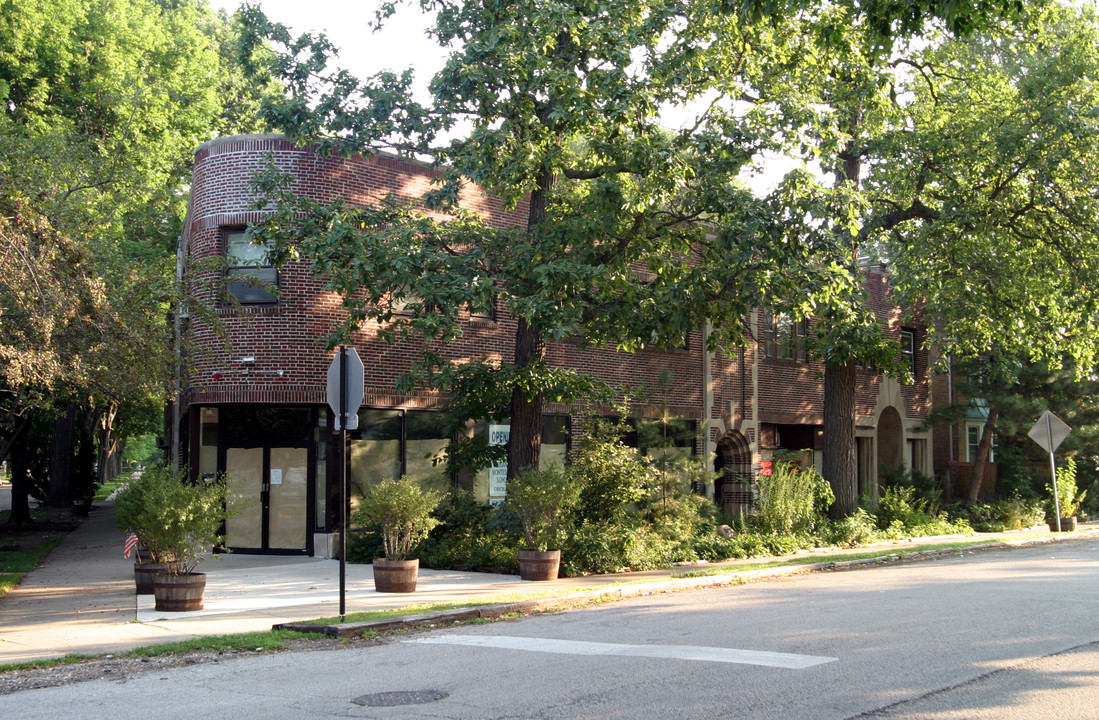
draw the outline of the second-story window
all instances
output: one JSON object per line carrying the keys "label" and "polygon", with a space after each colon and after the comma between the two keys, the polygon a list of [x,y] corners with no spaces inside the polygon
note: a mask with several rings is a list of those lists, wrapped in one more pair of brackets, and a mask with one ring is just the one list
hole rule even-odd
{"label": "second-story window", "polygon": [[901,358],[903,366],[911,375],[914,380],[918,377],[917,370],[916,340],[914,331],[910,329],[902,329],[900,333],[901,349]]}
{"label": "second-story window", "polygon": [[808,324],[806,320],[794,321],[790,316],[783,314],[776,315],[767,311],[765,315],[765,350],[767,357],[794,360],[803,362],[807,360],[805,345],[805,339],[808,334]]}
{"label": "second-story window", "polygon": [[256,304],[275,303],[277,298],[273,291],[277,287],[278,273],[275,267],[267,264],[266,256],[269,248],[265,245],[251,243],[244,228],[229,230],[225,232],[227,265],[226,272],[227,279],[226,288],[228,293],[239,302],[243,304]]}

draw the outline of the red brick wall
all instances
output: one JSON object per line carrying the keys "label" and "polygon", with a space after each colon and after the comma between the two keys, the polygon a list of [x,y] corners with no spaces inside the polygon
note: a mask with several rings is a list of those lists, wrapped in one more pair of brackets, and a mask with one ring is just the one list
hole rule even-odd
{"label": "red brick wall", "polygon": [[[338,298],[327,292],[302,263],[290,263],[278,279],[283,296],[275,306],[219,307],[215,314],[224,327],[223,337],[200,312],[191,314],[188,349],[191,369],[183,403],[324,403],[327,368],[334,353],[325,351],[320,339],[344,317]],[[390,193],[410,200],[421,196],[437,173],[424,164],[387,157],[317,158],[309,148],[297,148],[279,136],[248,136],[208,142],[196,152],[190,209],[185,233],[191,270],[196,273],[196,293],[214,303],[214,282],[222,271],[208,264],[224,256],[222,228],[256,222],[263,214],[250,208],[255,198],[248,186],[251,177],[262,168],[267,152],[282,170],[294,174],[293,190],[323,201],[344,197],[358,203],[372,203]],[[691,419],[724,418],[727,431],[753,420],[751,366],[759,357],[759,421],[784,424],[820,424],[823,399],[821,364],[764,358],[762,343],[713,357],[713,407],[703,408],[703,336],[697,331],[688,338],[687,349],[646,349],[632,355],[599,348],[582,349],[573,342],[550,343],[549,362],[592,373],[614,384],[647,389],[648,398],[636,414],[654,416],[663,410]],[[366,406],[426,407],[435,401],[431,396],[397,394],[394,383],[420,353],[417,344],[384,344],[375,339],[376,326],[367,326],[355,342],[366,368]],[[483,354],[507,362],[512,358],[515,321],[502,312],[496,322],[468,321],[463,336],[444,350],[451,358],[480,358]],[[472,187],[462,197],[463,204],[497,226],[521,226],[528,212],[525,202],[512,209]],[[906,417],[923,417],[930,407],[927,353],[919,323],[903,324],[917,330],[919,379],[902,390]],[[886,276],[874,271],[867,282],[868,301],[895,337],[900,337],[901,311],[890,299]],[[881,379],[870,370],[860,370],[857,413],[864,417],[873,415]],[[248,368],[239,362],[244,355],[256,358]],[[568,408],[551,405],[547,411],[568,412]],[[762,338],[762,326],[754,330]]]}
{"label": "red brick wall", "polygon": [[[184,403],[324,403],[326,374],[333,352],[326,352],[319,340],[344,317],[338,298],[325,292],[303,263],[290,263],[279,276],[282,298],[275,306],[223,307],[217,313],[224,328],[223,340],[211,323],[194,313],[190,326],[190,379]],[[255,197],[248,189],[249,180],[262,166],[268,152],[280,169],[296,176],[292,189],[323,201],[344,197],[358,203],[375,202],[390,192],[411,200],[425,192],[436,172],[421,164],[387,157],[319,160],[310,149],[299,149],[275,135],[223,139],[206,144],[196,154],[187,235],[192,269],[197,267],[197,293],[213,303],[213,283],[221,269],[203,270],[203,264],[224,256],[221,228],[256,222],[263,214],[249,209]],[[582,349],[570,342],[551,343],[548,349],[550,362],[590,372],[614,384],[651,388],[651,406],[640,414],[655,415],[662,406],[674,414],[698,419],[701,415],[702,337],[694,332],[686,350],[643,350],[634,356],[603,349]],[[435,398],[397,394],[394,382],[420,353],[416,343],[388,344],[376,341],[375,326],[367,326],[355,342],[366,369],[366,406],[429,406]],[[463,336],[444,350],[451,358],[478,358],[485,355],[507,361],[513,356],[514,320],[502,313],[497,322],[468,322]],[[523,225],[528,210],[524,202],[512,210],[473,188],[462,197],[463,204],[496,226]],[[239,361],[244,355],[256,358],[246,374]]]}

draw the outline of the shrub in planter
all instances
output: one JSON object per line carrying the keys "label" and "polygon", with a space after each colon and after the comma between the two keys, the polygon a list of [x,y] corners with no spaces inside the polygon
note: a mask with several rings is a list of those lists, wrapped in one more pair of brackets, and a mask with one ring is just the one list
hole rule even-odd
{"label": "shrub in planter", "polygon": [[226,483],[223,477],[195,483],[189,482],[186,469],[174,470],[164,465],[146,471],[135,484],[132,497],[124,498],[119,522],[135,532],[154,560],[165,563],[166,568],[155,576],[154,589],[157,610],[201,610],[206,575],[194,571],[207,556],[216,556],[215,550],[224,540],[221,530],[228,516],[226,508]]}
{"label": "shrub in planter", "polygon": [[525,548],[519,551],[520,574],[523,579],[540,580],[556,579],[559,567],[561,545],[573,510],[579,502],[581,487],[558,463],[551,463],[545,469],[528,468],[508,482],[506,506],[518,514],[523,530]]}
{"label": "shrub in planter", "polygon": [[[1078,491],[1076,479],[1076,465],[1075,460],[1071,458],[1063,461],[1057,469],[1056,498],[1059,507],[1061,519],[1067,519],[1074,518],[1086,498],[1087,491]],[[1052,485],[1047,485],[1046,489],[1051,498],[1047,506],[1047,516],[1052,530],[1057,528],[1057,507],[1052,499],[1054,490]]]}
{"label": "shrub in planter", "polygon": [[161,564],[173,562],[175,558],[158,554],[143,543],[145,538],[151,536],[159,523],[157,515],[149,510],[148,504],[159,490],[158,485],[174,472],[162,465],[150,469],[134,477],[115,494],[114,501],[116,520],[119,528],[128,533],[134,532],[142,543],[138,558],[138,564],[154,563]]}
{"label": "shrub in planter", "polygon": [[357,523],[366,526],[377,526],[381,529],[384,557],[373,561],[375,588],[381,592],[410,592],[415,590],[418,560],[410,560],[409,555],[440,521],[431,515],[443,497],[440,492],[425,489],[413,478],[404,475],[398,480],[383,480],[366,487],[356,518]]}
{"label": "shrub in planter", "polygon": [[137,594],[153,594],[153,586],[156,573],[167,571],[177,560],[163,549],[154,550],[145,545],[145,538],[152,537],[157,531],[161,521],[157,514],[150,510],[149,505],[158,495],[161,483],[169,481],[173,471],[163,466],[155,466],[133,477],[115,494],[114,501],[117,526],[127,533],[133,532],[138,538],[139,542],[134,569]]}

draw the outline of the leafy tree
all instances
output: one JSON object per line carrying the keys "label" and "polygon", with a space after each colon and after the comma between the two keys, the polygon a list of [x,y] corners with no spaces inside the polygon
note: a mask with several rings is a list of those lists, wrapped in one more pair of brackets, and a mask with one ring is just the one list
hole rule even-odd
{"label": "leafy tree", "polygon": [[[6,457],[15,441],[26,437],[21,425],[35,409],[75,407],[97,432],[101,473],[113,464],[105,459],[117,444],[116,419],[126,399],[164,393],[171,348],[164,319],[173,294],[174,246],[187,204],[184,183],[194,148],[222,127],[232,131],[248,129],[248,113],[271,86],[246,86],[234,66],[235,26],[198,1],[116,0],[17,0],[0,6],[0,198],[3,276],[0,280],[0,397],[0,457]],[[52,478],[54,502],[68,503],[68,472]],[[20,476],[14,492],[24,508],[28,478]],[[58,443],[58,456],[72,453],[71,443]],[[29,512],[17,512],[12,521],[29,522]]]}
{"label": "leafy tree", "polygon": [[[931,254],[965,225],[961,217],[942,208],[964,197],[932,198],[942,185],[925,180],[908,193],[928,157],[916,149],[965,115],[963,105],[937,105],[937,114],[919,112],[939,78],[966,77],[962,85],[978,91],[991,67],[973,73],[933,54],[943,48],[972,47],[950,37],[997,30],[999,18],[1025,15],[1019,2],[930,2],[895,3],[748,3],[738,7],[666,3],[617,8],[556,3],[422,3],[437,13],[432,35],[443,45],[459,46],[433,84],[430,105],[412,100],[409,74],[384,73],[364,81],[325,70],[330,47],[322,38],[296,38],[256,13],[249,15],[258,35],[283,47],[273,69],[288,86],[289,101],[268,106],[269,121],[299,140],[318,142],[321,152],[393,151],[425,155],[444,168],[444,181],[418,205],[363,209],[315,206],[280,191],[274,176],[261,184],[284,208],[260,233],[280,241],[285,258],[290,239],[304,237],[299,249],[345,298],[353,327],[369,317],[444,342],[459,330],[458,307],[485,307],[494,291],[518,322],[515,358],[452,367],[428,351],[419,380],[456,398],[455,416],[511,418],[510,473],[538,461],[537,419],[546,395],[569,400],[585,388],[574,376],[549,372],[544,365],[545,341],[576,335],[628,349],[656,336],[674,340],[705,316],[720,328],[714,340],[743,340],[741,319],[754,304],[824,320],[810,350],[825,363],[826,473],[836,492],[835,514],[849,514],[855,505],[854,393],[856,364],[870,363],[899,374],[897,351],[866,306],[859,260],[862,251],[923,234],[922,249]],[[807,172],[791,174],[774,194],[756,202],[733,181],[757,153],[774,148],[818,165],[835,181],[824,184]],[[514,205],[529,194],[528,222],[521,231],[495,229],[454,208],[464,181],[473,181]],[[660,108],[701,102],[694,122],[674,132],[660,128]],[[931,296],[932,285],[913,281],[899,298],[935,313],[946,295]],[[405,290],[417,299],[407,320],[394,317],[389,300]],[[466,121],[462,138],[442,143],[440,136]],[[436,209],[458,217],[440,224]],[[985,198],[1002,211],[1004,196]],[[941,157],[931,168],[951,168]]]}
{"label": "leafy tree", "polygon": [[[1059,450],[1062,454],[1086,456],[1094,453],[1099,441],[1099,386],[1092,371],[1080,372],[1072,358],[1067,356],[1060,362],[1046,360],[1028,361],[989,354],[979,358],[956,360],[952,366],[957,399],[953,405],[939,409],[934,416],[935,421],[951,422],[963,417],[976,399],[988,412],[982,431],[973,476],[980,478],[995,434],[998,455],[1009,446],[1018,448],[1022,455],[1040,463],[1047,458],[1027,434],[1036,421],[1047,408],[1073,428]],[[972,482],[967,499],[971,503],[977,501],[977,489]]]}
{"label": "leafy tree", "polygon": [[[288,99],[265,106],[268,121],[302,143],[317,143],[320,153],[396,152],[430,157],[443,176],[424,197],[363,208],[339,202],[324,206],[287,191],[291,179],[269,172],[257,184],[279,210],[252,232],[276,244],[278,261],[302,256],[344,301],[349,321],[329,342],[346,342],[366,320],[376,321],[383,339],[423,339],[423,361],[406,381],[445,392],[454,427],[471,418],[511,419],[507,452],[509,477],[539,462],[541,414],[547,399],[570,402],[600,387],[593,379],[547,363],[546,343],[572,337],[629,351],[652,341],[680,344],[721,297],[723,311],[737,320],[721,326],[723,340],[744,341],[742,317],[778,282],[787,257],[804,252],[797,245],[763,242],[758,226],[771,216],[736,179],[756,152],[770,144],[770,132],[736,111],[738,68],[755,62],[760,50],[782,44],[770,27],[745,25],[704,5],[660,2],[639,6],[548,2],[454,2],[420,4],[436,15],[431,34],[444,47],[458,47],[431,84],[431,103],[419,104],[410,95],[411,74],[383,73],[361,81],[327,67],[331,46],[322,38],[298,37],[251,9],[252,50],[265,39],[281,49],[270,69],[286,84]],[[487,308],[499,302],[516,321],[514,356],[453,363],[440,348],[462,332],[462,310]],[[525,202],[526,220],[522,227],[499,227],[487,218],[462,209],[461,200],[475,195],[474,183],[515,209]],[[693,120],[678,131],[661,126],[662,106],[701,102]],[[460,126],[461,138],[444,135]]]}
{"label": "leafy tree", "polygon": [[1086,364],[1095,348],[1086,340],[1095,314],[1096,240],[1093,193],[1096,144],[1093,124],[1096,27],[1090,11],[1053,5],[1021,12],[1018,25],[981,20],[967,38],[952,37],[933,19],[921,25],[923,35],[883,37],[873,15],[842,3],[806,6],[782,22],[790,53],[786,62],[757,68],[747,95],[760,110],[779,109],[769,120],[783,138],[785,152],[824,171],[824,179],[804,172],[791,174],[773,195],[774,205],[793,217],[780,237],[810,245],[809,262],[819,273],[792,313],[821,317],[809,350],[825,364],[824,473],[836,493],[833,515],[848,515],[855,507],[854,396],[856,365],[872,363],[898,374],[897,345],[887,340],[863,301],[860,256],[874,254],[892,265],[894,299],[929,320],[931,341],[958,355],[984,352],[993,345],[1020,356],[1058,359],[1066,351]]}

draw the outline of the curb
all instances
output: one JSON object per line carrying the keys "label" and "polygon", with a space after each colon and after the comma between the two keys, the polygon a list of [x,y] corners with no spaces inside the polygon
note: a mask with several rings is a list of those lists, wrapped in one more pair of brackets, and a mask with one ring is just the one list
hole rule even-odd
{"label": "curb", "polygon": [[1098,528],[1065,536],[1053,536],[993,541],[965,547],[899,552],[878,557],[849,560],[831,560],[801,565],[758,569],[694,577],[683,577],[626,585],[619,585],[563,594],[540,599],[437,611],[361,622],[327,624],[294,622],[276,624],[271,629],[307,633],[316,633],[339,638],[354,638],[368,632],[396,632],[413,630],[428,624],[462,622],[480,619],[494,619],[511,614],[522,614],[612,599],[621,599],[745,582],[823,572],[849,570],[904,561],[921,561],[988,550],[1008,550],[1027,546],[1085,539],[1099,535]]}

